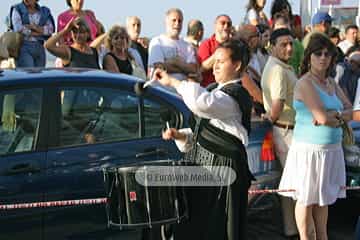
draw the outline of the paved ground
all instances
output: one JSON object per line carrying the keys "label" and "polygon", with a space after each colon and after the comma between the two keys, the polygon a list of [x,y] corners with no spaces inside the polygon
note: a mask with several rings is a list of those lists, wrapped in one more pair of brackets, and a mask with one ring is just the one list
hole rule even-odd
{"label": "paved ground", "polygon": [[[276,195],[267,195],[263,198],[258,200],[249,211],[249,228],[248,232],[249,240],[287,240],[282,234],[282,225],[279,201]],[[329,236],[329,240],[354,240],[355,238],[354,233],[357,219],[360,214],[360,202],[359,198],[351,198],[339,201],[329,209],[329,221],[328,226]]]}

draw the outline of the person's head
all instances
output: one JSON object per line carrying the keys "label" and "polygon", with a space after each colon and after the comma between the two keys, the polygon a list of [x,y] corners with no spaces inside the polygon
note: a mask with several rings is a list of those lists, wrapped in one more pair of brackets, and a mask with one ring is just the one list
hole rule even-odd
{"label": "person's head", "polygon": [[305,49],[304,56],[301,67],[301,75],[309,71],[315,71],[320,72],[325,71],[327,76],[328,76],[333,68],[336,58],[336,47],[327,36],[319,33],[314,33],[310,38],[307,48]]}
{"label": "person's head", "polygon": [[129,40],[130,40],[129,36],[125,27],[118,25],[114,25],[109,31],[109,32],[105,39],[105,47],[111,51],[118,50],[127,50],[129,46]]}
{"label": "person's head", "polygon": [[141,30],[141,21],[139,17],[135,16],[129,16],[128,18],[127,16],[126,23],[127,31],[129,35],[131,40],[135,41],[139,38]]}
{"label": "person's head", "polygon": [[266,47],[269,43],[271,31],[269,26],[265,24],[260,24],[256,26],[260,35],[260,39],[259,46],[262,48]]}
{"label": "person's head", "polygon": [[275,14],[275,17],[273,21],[273,30],[276,30],[282,28],[286,28],[290,30],[291,30],[291,25],[288,17],[285,15],[278,13],[280,14]]}
{"label": "person's head", "polygon": [[346,40],[354,44],[357,42],[358,33],[358,29],[357,25],[348,25],[345,30],[345,36]]}
{"label": "person's head", "polygon": [[181,10],[177,8],[170,8],[166,13],[166,17],[165,21],[166,27],[166,33],[169,38],[174,39],[178,39],[182,29],[183,19],[183,14]]}
{"label": "person's head", "polygon": [[72,10],[77,11],[81,11],[83,7],[84,0],[66,0],[67,4]]}
{"label": "person's head", "polygon": [[204,32],[204,28],[202,22],[199,20],[193,19],[189,21],[187,28],[187,36],[193,37],[195,40],[200,41],[202,40]]}
{"label": "person's head", "polygon": [[73,41],[76,43],[83,44],[87,44],[91,39],[91,33],[90,28],[85,19],[83,18],[79,18],[76,20],[76,24],[74,25],[78,26],[71,29],[71,30]]}
{"label": "person's head", "polygon": [[331,16],[326,12],[323,12],[319,11],[312,17],[311,24],[315,30],[323,33],[328,34],[329,30],[331,26],[332,20]]}
{"label": "person's head", "polygon": [[224,42],[230,39],[231,38],[232,28],[232,22],[231,18],[227,15],[223,14],[219,15],[218,15],[215,20],[215,35],[216,41],[218,41],[220,43]]}
{"label": "person's head", "polygon": [[336,45],[340,42],[340,38],[339,33],[340,35],[340,31],[339,29],[335,27],[331,27],[329,30],[328,35],[330,39],[333,43],[335,45]]}
{"label": "person's head", "polygon": [[242,25],[239,29],[235,34],[233,38],[239,40],[241,40],[247,43],[251,51],[254,52],[258,46],[259,44],[260,36],[256,26],[255,26],[251,24],[245,24],[247,25]]}
{"label": "person's head", "polygon": [[274,0],[271,7],[271,18],[274,19],[276,14],[280,14],[283,15],[289,19],[292,19],[292,11],[291,6],[287,0]]}
{"label": "person's head", "polygon": [[249,62],[250,58],[250,52],[247,44],[238,40],[232,39],[220,44],[216,50],[214,54],[215,58],[215,62],[213,66],[213,72],[216,82],[223,83],[239,78],[240,76],[246,68]]}
{"label": "person's head", "polygon": [[360,46],[358,45],[354,45],[349,48],[346,53],[346,59],[348,63],[349,63],[352,70],[353,71],[357,73],[360,73]]}
{"label": "person's head", "polygon": [[26,6],[31,7],[33,7],[37,4],[38,0],[23,0],[23,2]]}
{"label": "person's head", "polygon": [[270,41],[271,47],[272,45],[271,52],[272,56],[277,58],[282,61],[286,63],[288,62],[292,54],[293,48],[293,38],[292,34],[290,30],[286,28],[281,28],[274,31],[273,31],[270,37]]}
{"label": "person's head", "polygon": [[249,2],[247,6],[247,10],[254,9],[257,11],[258,11],[262,10],[265,6],[266,2],[266,0],[249,0]]}

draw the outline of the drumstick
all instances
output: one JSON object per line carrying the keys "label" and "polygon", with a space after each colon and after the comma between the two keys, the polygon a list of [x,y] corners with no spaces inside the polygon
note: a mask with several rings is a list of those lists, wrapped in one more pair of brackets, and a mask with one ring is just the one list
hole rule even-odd
{"label": "drumstick", "polygon": [[145,83],[143,86],[143,88],[145,88],[151,84],[155,81],[157,80],[153,78],[153,79],[150,80],[146,82]]}
{"label": "drumstick", "polygon": [[170,127],[170,126],[168,121],[166,121],[166,126],[169,131]]}

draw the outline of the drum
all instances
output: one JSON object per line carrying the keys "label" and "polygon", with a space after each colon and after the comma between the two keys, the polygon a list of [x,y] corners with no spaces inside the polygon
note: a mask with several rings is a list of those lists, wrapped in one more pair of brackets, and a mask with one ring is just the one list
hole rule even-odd
{"label": "drum", "polygon": [[188,217],[188,207],[183,187],[179,186],[149,186],[138,183],[135,176],[137,172],[146,172],[148,167],[163,166],[179,166],[179,163],[174,161],[157,161],[155,162],[147,162],[137,165],[129,165],[104,169],[104,178],[106,191],[108,200],[106,206],[108,225],[110,227],[120,227],[120,229],[129,228],[150,228],[155,225],[161,225],[171,223],[179,223]]}

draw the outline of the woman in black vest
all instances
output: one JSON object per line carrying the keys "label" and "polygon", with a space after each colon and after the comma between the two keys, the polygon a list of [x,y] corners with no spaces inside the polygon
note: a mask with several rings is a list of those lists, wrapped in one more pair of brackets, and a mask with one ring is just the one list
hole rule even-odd
{"label": "woman in black vest", "polygon": [[163,134],[163,138],[167,140],[174,140],[181,151],[185,152],[185,160],[196,166],[227,166],[234,170],[236,177],[232,185],[218,186],[200,186],[188,187],[186,191],[189,204],[189,221],[178,225],[174,226],[175,239],[196,240],[214,239],[242,240],[246,239],[246,229],[247,193],[252,177],[248,167],[245,147],[248,143],[248,135],[250,131],[251,98],[247,91],[240,85],[241,76],[249,61],[250,53],[246,44],[237,40],[232,40],[220,44],[215,53],[215,62],[213,68],[216,84],[209,89],[205,89],[197,83],[186,81],[180,81],[170,76],[164,71],[159,69],[155,70],[155,77],[162,85],[174,87],[182,97],[185,103],[195,115],[195,121],[191,124],[192,128],[179,130],[172,128],[166,130]]}
{"label": "woman in black vest", "polygon": [[[87,68],[100,69],[98,53],[96,48],[97,46],[87,45],[90,39],[90,29],[86,21],[82,18],[77,18],[72,20],[67,24],[65,28],[51,37],[46,41],[44,45],[47,50],[52,54],[62,60],[64,67],[74,67]],[[63,36],[71,32],[73,42],[71,46],[69,46],[63,43],[58,45],[57,44]]]}

